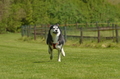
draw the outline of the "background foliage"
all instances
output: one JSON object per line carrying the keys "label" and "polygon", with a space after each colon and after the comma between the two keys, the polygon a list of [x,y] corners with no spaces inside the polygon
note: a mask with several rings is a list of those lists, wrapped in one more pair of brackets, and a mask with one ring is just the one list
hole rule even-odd
{"label": "background foliage", "polygon": [[57,23],[62,24],[66,22],[69,23],[73,23],[80,22],[78,23],[95,22],[105,22],[107,21],[112,22],[116,22],[120,21],[120,9],[119,11],[120,5],[120,1],[118,0],[0,0],[0,33],[7,32],[5,31],[15,32],[19,31],[20,26],[22,25],[26,25],[43,24],[52,24]]}

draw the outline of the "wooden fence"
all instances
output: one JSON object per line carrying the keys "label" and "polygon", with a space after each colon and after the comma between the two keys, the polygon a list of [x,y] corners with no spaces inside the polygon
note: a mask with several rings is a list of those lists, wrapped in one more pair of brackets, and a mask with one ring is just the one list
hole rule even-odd
{"label": "wooden fence", "polygon": [[[120,28],[117,24],[105,23],[91,23],[81,24],[75,23],[77,24],[68,24],[60,25],[60,29],[61,28],[64,35],[66,42],[69,37],[77,38],[79,39],[79,43],[83,43],[84,39],[88,38],[86,39],[88,39],[92,38],[97,40],[98,43],[102,41],[101,40],[104,38],[105,39],[111,39],[117,43],[119,42],[119,34],[120,36],[119,32]],[[48,33],[48,28],[49,30],[50,25],[36,25],[34,26],[22,26],[21,35],[24,36],[30,37],[33,36],[34,38],[34,40],[36,40],[38,36],[46,38]]]}

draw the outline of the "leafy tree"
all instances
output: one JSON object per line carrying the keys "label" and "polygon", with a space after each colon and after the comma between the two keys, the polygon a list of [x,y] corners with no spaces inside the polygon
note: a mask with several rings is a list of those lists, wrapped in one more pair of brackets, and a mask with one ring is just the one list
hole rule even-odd
{"label": "leafy tree", "polygon": [[33,12],[32,17],[33,15],[34,24],[40,24],[45,23],[43,24],[48,24],[49,20],[49,15],[47,14],[47,10],[49,6],[46,5],[50,4],[46,1],[42,0],[33,0],[32,6],[33,8]]}
{"label": "leafy tree", "polygon": [[53,24],[57,23],[62,24],[66,23],[73,24],[77,22],[81,23],[92,22],[108,22],[106,21],[113,22],[119,22],[120,20],[120,12],[119,7],[120,9],[120,4],[117,4],[116,0],[114,4],[111,2],[107,0],[0,0],[0,33],[7,31],[13,32],[17,32],[21,26],[22,25],[26,25],[43,24]]}

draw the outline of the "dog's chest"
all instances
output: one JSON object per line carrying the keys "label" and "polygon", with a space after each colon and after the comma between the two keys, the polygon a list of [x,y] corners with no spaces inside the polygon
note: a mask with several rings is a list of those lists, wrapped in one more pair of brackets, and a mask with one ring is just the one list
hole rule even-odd
{"label": "dog's chest", "polygon": [[57,36],[52,36],[53,42],[52,47],[53,45],[53,49],[56,49],[56,47],[59,41],[58,42],[59,37],[56,35]]}
{"label": "dog's chest", "polygon": [[59,36],[55,35],[54,37],[54,35],[52,36],[53,42],[54,43],[58,43]]}

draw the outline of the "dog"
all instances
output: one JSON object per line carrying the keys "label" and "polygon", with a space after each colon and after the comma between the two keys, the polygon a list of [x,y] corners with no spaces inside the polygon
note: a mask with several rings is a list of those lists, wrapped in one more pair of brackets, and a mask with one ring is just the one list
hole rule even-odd
{"label": "dog", "polygon": [[58,51],[58,62],[61,62],[61,53],[64,57],[65,55],[65,51],[64,53],[63,45],[65,44],[65,40],[63,34],[62,36],[62,32],[60,28],[59,29],[59,24],[55,24],[57,25],[51,25],[49,29],[46,43],[47,43],[48,47],[48,51],[50,55],[50,58],[52,61],[53,57],[53,49],[57,49]]}

